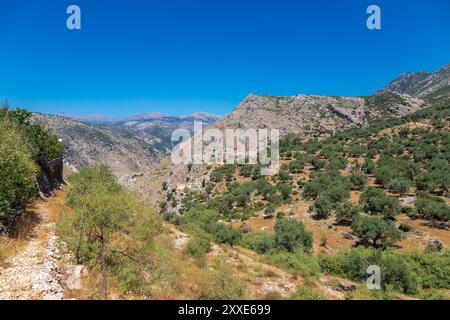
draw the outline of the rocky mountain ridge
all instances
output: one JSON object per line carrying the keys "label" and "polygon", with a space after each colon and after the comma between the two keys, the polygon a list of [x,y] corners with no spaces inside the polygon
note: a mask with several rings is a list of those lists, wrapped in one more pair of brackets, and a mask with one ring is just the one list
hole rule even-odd
{"label": "rocky mountain ridge", "polygon": [[447,64],[435,72],[431,73],[424,71],[406,73],[402,74],[387,85],[375,93],[378,94],[390,91],[398,93],[402,93],[417,97],[428,98],[432,97],[437,94],[440,95],[450,91],[450,64]]}
{"label": "rocky mountain ridge", "polygon": [[[433,74],[423,73],[408,76],[399,82],[410,84],[394,86],[395,80],[389,85],[378,91],[374,95],[366,97],[338,97],[311,95],[299,95],[288,97],[280,97],[254,94],[250,94],[231,112],[211,126],[223,130],[227,128],[278,128],[281,134],[293,133],[300,134],[305,139],[326,137],[338,131],[353,127],[363,127],[376,120],[401,117],[419,110],[429,105],[430,98],[434,98],[437,94],[446,97],[450,97],[450,91],[445,91],[446,85],[450,80],[448,64]],[[147,173],[137,181],[134,189],[155,206],[161,203],[166,194],[175,190],[175,196],[179,201],[192,190],[200,190],[209,182],[210,170],[207,165],[179,166],[171,165],[170,158],[165,158],[156,169]],[[415,96],[402,92],[406,86],[423,88],[423,92],[416,91]],[[160,187],[164,180],[164,190]]]}
{"label": "rocky mountain ridge", "polygon": [[89,125],[84,123],[58,116],[34,113],[33,116],[33,121],[40,123],[54,132],[59,136],[65,146],[64,159],[65,163],[74,170],[84,167],[100,164],[105,164],[110,166],[115,175],[119,178],[126,176],[134,172],[142,172],[150,169],[153,163],[165,155],[163,151],[140,139],[131,135],[114,131],[104,127]]}
{"label": "rocky mountain ridge", "polygon": [[281,97],[253,94],[248,96],[230,113],[216,123],[213,127],[224,128],[261,128],[265,127],[279,129],[281,134],[290,133],[301,133],[312,136],[319,136],[332,133],[353,126],[364,126],[370,121],[380,118],[389,114],[389,116],[398,117],[417,110],[423,106],[424,101],[405,94],[387,92],[371,97],[338,97],[300,94],[295,96]]}

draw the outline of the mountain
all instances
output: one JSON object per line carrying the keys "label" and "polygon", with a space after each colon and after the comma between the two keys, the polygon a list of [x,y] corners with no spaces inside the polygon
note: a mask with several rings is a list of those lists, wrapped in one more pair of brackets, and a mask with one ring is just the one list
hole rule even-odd
{"label": "mountain", "polygon": [[137,115],[124,118],[119,121],[102,126],[102,127],[112,131],[127,135],[134,136],[160,150],[164,153],[169,154],[174,146],[174,145],[171,141],[172,132],[178,129],[184,129],[188,130],[192,133],[194,129],[194,121],[201,121],[203,126],[206,127],[217,121],[221,117],[204,113],[193,113],[192,115],[184,116],[170,116],[152,113],[154,114],[141,115]]}
{"label": "mountain", "polygon": [[425,71],[408,73],[402,74],[377,92],[376,94],[384,93],[390,91],[392,92],[408,94],[412,96],[424,98],[433,98],[445,95],[450,92],[450,64],[447,64],[435,72],[429,73]]}
{"label": "mountain", "polygon": [[67,164],[74,169],[101,164],[105,164],[111,167],[114,174],[120,178],[133,173],[149,170],[153,163],[165,155],[165,153],[148,143],[132,135],[117,130],[115,131],[109,128],[91,125],[59,116],[33,113],[33,121],[40,123],[57,134],[62,141],[65,147],[64,159]]}
{"label": "mountain", "polygon": [[[401,76],[371,96],[363,97],[347,97],[306,95],[302,94],[288,97],[281,97],[257,94],[250,94],[231,112],[210,126],[222,130],[226,128],[261,128],[266,127],[279,129],[281,134],[295,133],[304,140],[312,138],[318,138],[322,139],[335,133],[356,127],[366,127],[376,120],[384,120],[401,117],[419,111],[434,102],[436,97],[445,98],[450,96],[450,91],[445,91],[446,85],[450,81],[449,64],[434,73],[430,74],[422,72]],[[171,164],[170,158],[165,158],[158,165],[138,179],[134,189],[152,204],[159,205],[171,190],[176,190],[176,198],[184,194],[185,190],[198,190],[203,188],[204,181],[209,179],[211,171],[206,165],[176,166]],[[418,95],[412,96],[413,90],[405,90],[412,87]],[[171,203],[167,201],[167,207],[171,210]],[[173,209],[178,212],[179,203]],[[160,187],[164,182],[165,190]]]}
{"label": "mountain", "polygon": [[184,122],[188,120],[195,120],[207,122],[208,124],[216,121],[222,117],[219,116],[201,112],[195,112],[190,115],[175,116],[171,116],[158,112],[152,112],[150,113],[137,114],[124,117],[113,117],[101,114],[100,113],[83,115],[64,113],[60,115],[63,117],[95,125],[124,125],[135,122],[139,123],[152,122],[159,123],[157,122],[168,123]]}
{"label": "mountain", "polygon": [[33,119],[56,133],[62,140],[65,146],[65,161],[71,167],[76,169],[99,164],[105,164],[111,167],[113,173],[125,183],[131,183],[135,176],[147,171],[162,158],[170,153],[173,147],[171,140],[171,135],[173,131],[180,128],[193,131],[194,121],[202,121],[204,126],[208,126],[221,117],[203,113],[195,113],[189,116],[167,116],[160,113],[154,113],[135,115],[123,118],[116,118],[99,115],[68,115],[62,116],[33,113]]}
{"label": "mountain", "polygon": [[337,97],[299,94],[295,96],[281,97],[253,94],[248,96],[230,113],[216,123],[214,127],[223,128],[259,128],[264,127],[277,128],[283,133],[301,133],[307,135],[319,135],[334,132],[352,126],[364,126],[369,122],[387,115],[397,117],[417,110],[424,104],[422,100],[403,94],[388,92],[370,97]]}
{"label": "mountain", "polygon": [[427,101],[443,99],[447,99],[450,95],[450,63],[432,73],[423,71],[402,74],[384,87],[371,96],[363,97],[347,97],[308,95],[301,94],[293,96],[273,96],[257,94],[249,94],[233,111],[217,122],[214,126],[220,128],[259,128],[264,127],[277,128],[283,133],[299,133],[305,136],[321,136],[355,126],[362,127],[377,119],[400,117],[416,111],[425,106]]}
{"label": "mountain", "polygon": [[105,116],[100,114],[86,115],[82,115],[64,114],[63,117],[82,122],[89,125],[93,125],[97,127],[117,135],[128,138],[132,137],[136,138],[149,145],[163,154],[169,154],[174,146],[171,140],[171,135],[174,130],[179,129],[184,129],[188,130],[192,133],[194,129],[194,121],[201,121],[205,128],[221,118],[220,116],[197,112],[190,115],[180,116],[170,116],[157,112],[152,113],[138,114],[120,118]]}
{"label": "mountain", "polygon": [[[306,95],[302,94],[286,97],[252,94],[246,97],[235,109],[223,118],[205,113],[196,113],[186,116],[170,116],[159,113],[149,113],[120,118],[110,117],[97,114],[84,116],[75,115],[55,116],[37,115],[62,138],[67,147],[66,154],[67,161],[78,168],[97,163],[105,163],[111,166],[117,176],[124,177],[150,171],[154,164],[168,155],[174,146],[170,139],[173,131],[180,128],[193,132],[193,121],[198,120],[203,121],[204,126],[212,126],[219,129],[232,128],[258,128],[267,127],[280,129],[281,134],[293,133],[300,134],[305,139],[312,138],[322,138],[351,127],[365,127],[374,120],[400,117],[414,112],[426,106],[431,99],[449,96],[449,64],[433,73],[421,72],[402,75],[370,97],[349,97]],[[176,168],[168,166],[160,170],[172,171],[169,181],[174,186],[180,183],[184,183],[189,175],[193,175],[196,169],[188,174],[183,166]],[[140,189],[152,198],[152,192],[147,189],[148,178],[137,178]],[[151,172],[150,178],[155,180]]]}

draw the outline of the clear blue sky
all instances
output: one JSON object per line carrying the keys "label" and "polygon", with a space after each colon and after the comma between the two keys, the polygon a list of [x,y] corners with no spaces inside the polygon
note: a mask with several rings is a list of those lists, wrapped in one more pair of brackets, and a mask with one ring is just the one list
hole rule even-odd
{"label": "clear blue sky", "polygon": [[[156,111],[171,114],[187,114],[197,110],[224,115],[250,92],[277,95],[291,95],[302,93],[333,95],[368,95],[402,72],[424,70],[433,71],[450,61],[450,0],[341,0],[337,1],[263,0],[70,0],[0,0],[0,99],[8,98],[11,105],[49,113],[101,113],[114,116]],[[371,31],[366,28],[366,7],[371,4],[378,4],[382,10],[382,31]],[[66,27],[66,8],[71,4],[80,5],[82,13],[82,31],[69,31]]]}

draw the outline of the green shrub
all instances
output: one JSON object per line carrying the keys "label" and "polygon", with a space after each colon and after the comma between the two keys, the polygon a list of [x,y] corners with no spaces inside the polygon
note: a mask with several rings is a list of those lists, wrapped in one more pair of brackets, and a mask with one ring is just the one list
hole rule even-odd
{"label": "green shrub", "polygon": [[214,236],[216,241],[217,242],[231,245],[232,246],[238,243],[241,239],[242,235],[240,231],[230,226],[227,226],[221,223],[216,223],[214,224],[205,225],[204,227],[205,231],[206,231]]}
{"label": "green shrub", "polygon": [[440,198],[431,196],[426,194],[421,194],[417,197],[416,204],[416,211],[418,215],[426,219],[434,219],[444,221],[450,221],[450,208],[445,202],[445,201]]}
{"label": "green shrub", "polygon": [[301,173],[303,171],[303,167],[304,165],[303,161],[297,160],[295,160],[290,163],[289,164],[289,172],[295,174]]}
{"label": "green shrub", "polygon": [[367,184],[367,176],[364,174],[359,172],[355,172],[351,174],[350,173],[349,178],[351,183],[353,187],[353,189],[361,190],[364,189]]}
{"label": "green shrub", "polygon": [[295,300],[326,300],[326,298],[323,292],[317,288],[311,285],[305,285],[307,284],[299,286],[298,285],[297,290],[288,298]]}
{"label": "green shrub", "polygon": [[199,259],[203,258],[210,250],[210,241],[207,237],[195,236],[189,240],[186,245],[185,250],[187,253],[196,258]]}
{"label": "green shrub", "polygon": [[290,195],[292,192],[292,185],[287,183],[278,183],[276,187],[278,187],[277,188],[284,200],[288,199]]}
{"label": "green shrub", "polygon": [[420,278],[415,271],[415,267],[408,258],[407,255],[396,253],[392,251],[381,251],[371,248],[366,248],[360,247],[351,250],[333,255],[321,255],[319,258],[319,264],[322,271],[328,273],[346,277],[354,281],[358,281],[365,282],[369,276],[366,269],[371,265],[376,265],[380,267],[381,271],[381,284],[384,291],[390,288],[409,294],[414,294],[420,289]]}
{"label": "green shrub", "polygon": [[21,135],[12,121],[6,118],[0,117],[0,212],[0,220],[6,218],[10,213],[9,209],[16,206],[23,206],[35,197],[37,193],[36,184],[36,175],[38,170],[36,165],[33,160],[28,147],[28,143]]}
{"label": "green shrub", "polygon": [[244,177],[251,177],[253,170],[253,166],[251,165],[243,165],[239,167],[239,174]]}
{"label": "green shrub", "polygon": [[370,245],[374,247],[381,248],[386,248],[392,245],[397,241],[401,239],[401,232],[397,229],[392,221],[385,220],[381,218],[374,216],[370,216],[366,217],[359,217],[353,221],[352,227],[355,233],[362,241],[366,245]]}
{"label": "green shrub", "polygon": [[267,201],[271,203],[272,204],[277,205],[282,203],[283,201],[283,197],[277,194],[272,193],[267,196]]}
{"label": "green shrub", "polygon": [[393,179],[388,182],[388,187],[389,191],[394,193],[398,193],[402,196],[407,193],[412,185],[412,182],[409,180],[401,178],[397,178],[399,179]]}
{"label": "green shrub", "polygon": [[243,300],[247,298],[247,289],[244,282],[233,274],[230,268],[223,264],[219,261],[215,261],[212,266],[213,270],[202,274],[200,281],[201,294],[200,299],[207,300]]}
{"label": "green shrub", "polygon": [[410,226],[406,224],[403,224],[403,223],[399,225],[398,229],[404,232],[410,232],[413,228]]}
{"label": "green shrub", "polygon": [[257,194],[261,196],[265,199],[267,199],[268,195],[273,194],[277,191],[276,190],[267,180],[263,179],[256,181],[256,186]]}
{"label": "green shrub", "polygon": [[381,189],[370,187],[361,195],[361,202],[363,206],[364,211],[371,214],[382,213],[385,217],[390,218],[400,213],[401,209],[399,199],[391,197],[385,194],[385,192]]}
{"label": "green shrub", "polygon": [[315,170],[319,170],[325,167],[325,162],[322,160],[316,157],[312,157],[311,160],[311,164]]}
{"label": "green shrub", "polygon": [[373,161],[369,159],[366,159],[362,167],[362,169],[365,173],[370,174],[372,174],[375,169],[375,165]]}
{"label": "green shrub", "polygon": [[302,250],[296,250],[295,252],[277,251],[273,251],[266,254],[262,257],[262,260],[267,263],[275,265],[293,273],[309,278],[313,277],[317,277],[320,273],[320,267],[315,257],[307,253]]}
{"label": "green shrub", "polygon": [[334,170],[339,170],[344,169],[347,167],[348,161],[342,156],[334,156],[330,161],[327,167],[327,169],[331,171]]}
{"label": "green shrub", "polygon": [[306,230],[305,225],[300,221],[283,218],[279,218],[276,222],[274,228],[274,242],[276,247],[281,250],[285,250],[291,252],[301,249],[308,252],[312,249],[313,241],[312,233]]}
{"label": "green shrub", "polygon": [[219,217],[216,211],[197,206],[189,210],[182,215],[173,217],[172,222],[177,225],[196,225],[202,227],[207,225],[214,224],[218,221]]}
{"label": "green shrub", "polygon": [[326,194],[320,194],[316,199],[313,205],[310,206],[309,210],[310,210],[316,213],[318,217],[325,219],[328,218],[329,214],[330,214],[333,207],[332,201],[330,199]]}
{"label": "green shrub", "polygon": [[408,254],[407,260],[411,265],[414,272],[419,276],[419,280],[423,288],[427,288],[450,289],[450,251],[447,250],[442,253],[430,252]]}
{"label": "green shrub", "polygon": [[267,216],[272,215],[275,211],[275,206],[273,205],[268,205],[264,210],[264,214]]}
{"label": "green shrub", "polygon": [[270,251],[274,248],[274,244],[273,237],[264,232],[248,232],[250,233],[244,234],[240,242],[240,245],[246,248],[253,250],[259,254],[263,254]]}
{"label": "green shrub", "polygon": [[361,207],[357,205],[353,204],[349,201],[346,201],[339,206],[336,211],[336,217],[339,224],[351,224],[359,215],[361,211]]}

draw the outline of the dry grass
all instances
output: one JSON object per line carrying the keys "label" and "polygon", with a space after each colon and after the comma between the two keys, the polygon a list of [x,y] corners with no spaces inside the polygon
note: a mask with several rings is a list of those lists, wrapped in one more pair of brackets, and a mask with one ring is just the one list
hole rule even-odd
{"label": "dry grass", "polygon": [[9,258],[14,256],[22,250],[27,243],[30,238],[36,236],[35,231],[36,226],[40,223],[40,217],[38,212],[36,206],[29,206],[22,215],[17,221],[10,232],[5,235],[0,237],[0,266],[2,267],[6,266],[6,262]]}

